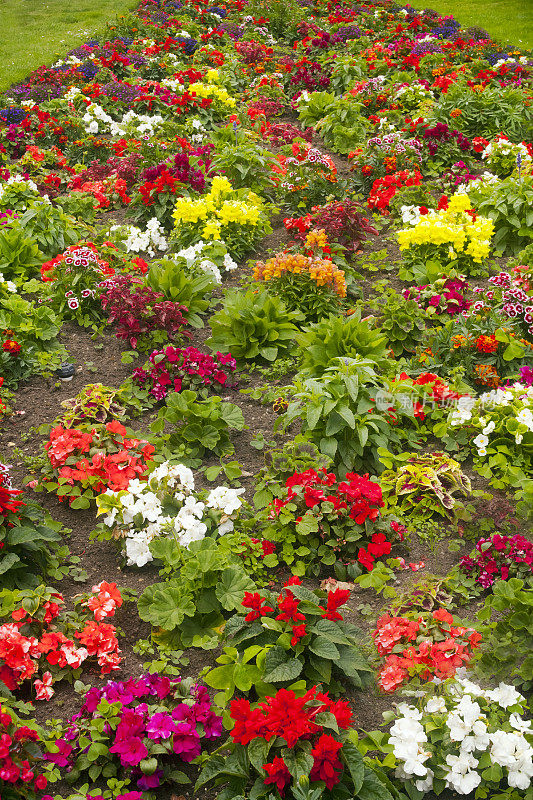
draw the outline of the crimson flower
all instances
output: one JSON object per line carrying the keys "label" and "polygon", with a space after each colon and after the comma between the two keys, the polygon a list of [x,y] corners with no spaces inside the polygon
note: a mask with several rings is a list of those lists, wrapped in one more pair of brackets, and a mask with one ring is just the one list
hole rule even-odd
{"label": "crimson flower", "polygon": [[267,773],[268,777],[264,779],[264,784],[275,784],[280,794],[283,794],[286,786],[291,780],[291,775],[282,758],[280,757],[275,757],[272,762],[264,764],[263,768]]}

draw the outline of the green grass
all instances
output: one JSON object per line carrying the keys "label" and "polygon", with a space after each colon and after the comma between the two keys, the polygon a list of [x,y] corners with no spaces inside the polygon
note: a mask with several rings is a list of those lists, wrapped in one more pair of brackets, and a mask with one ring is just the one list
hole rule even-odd
{"label": "green grass", "polygon": [[533,0],[409,0],[411,6],[418,9],[431,8],[444,15],[451,15],[460,22],[463,27],[478,26],[487,31],[494,39],[526,49],[533,49]]}
{"label": "green grass", "polygon": [[103,29],[107,22],[112,22],[117,15],[125,14],[138,5],[138,0],[0,0],[0,93],[12,84],[22,80],[33,70],[44,64],[51,65],[70,50]]}

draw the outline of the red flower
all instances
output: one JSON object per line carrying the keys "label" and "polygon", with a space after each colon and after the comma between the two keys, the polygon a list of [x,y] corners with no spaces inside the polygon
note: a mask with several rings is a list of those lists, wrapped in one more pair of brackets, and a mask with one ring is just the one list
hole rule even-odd
{"label": "red flower", "polygon": [[3,351],[9,353],[14,356],[18,354],[21,349],[21,345],[17,342],[13,340],[8,339],[3,343],[2,347]]}
{"label": "red flower", "polygon": [[326,734],[322,734],[316,742],[311,752],[314,759],[314,763],[310,773],[310,780],[321,780],[325,782],[329,791],[339,782],[343,768],[337,754],[342,747],[342,743],[337,741],[330,735]]}
{"label": "red flower", "polygon": [[250,622],[270,613],[273,613],[274,609],[268,606],[264,606],[261,604],[268,602],[258,592],[252,593],[246,591],[241,605],[252,610],[245,616],[245,621]]}
{"label": "red flower", "polygon": [[303,624],[299,626],[293,626],[292,631],[292,637],[290,642],[291,646],[295,646],[301,638],[305,637],[306,633],[306,626],[307,625]]}
{"label": "red flower", "polygon": [[336,610],[347,601],[350,596],[350,590],[335,589],[335,590],[329,592],[327,599],[327,610],[321,616],[324,618],[332,620],[343,620],[343,616]]}
{"label": "red flower", "polygon": [[278,757],[275,757],[272,762],[263,765],[264,770],[267,772],[268,777],[264,779],[264,784],[275,784],[280,794],[284,794],[284,789],[291,780],[291,775],[282,758]]}

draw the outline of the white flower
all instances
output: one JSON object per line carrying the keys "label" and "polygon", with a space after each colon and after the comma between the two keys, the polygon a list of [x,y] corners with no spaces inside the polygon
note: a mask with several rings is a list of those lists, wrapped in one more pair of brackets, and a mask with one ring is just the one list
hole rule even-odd
{"label": "white flower", "polygon": [[154,559],[149,549],[147,537],[142,534],[136,534],[135,537],[129,537],[126,539],[125,546],[127,561],[128,566],[134,566],[141,567]]}
{"label": "white flower", "polygon": [[503,709],[516,704],[526,699],[516,690],[514,686],[503,683],[500,683],[496,689],[487,692],[488,699],[499,704]]}
{"label": "white flower", "polygon": [[488,437],[486,435],[480,434],[478,436],[474,438],[473,443],[479,448],[477,449],[485,448],[489,441]]}
{"label": "white flower", "polygon": [[241,507],[242,503],[239,496],[244,493],[245,488],[233,489],[223,486],[219,486],[212,490],[208,495],[207,502],[208,507],[217,509],[223,511],[226,515],[230,515]]}
{"label": "white flower", "polygon": [[495,428],[495,422],[492,420],[483,428],[482,433],[486,435],[490,434]]}
{"label": "white flower", "polygon": [[425,707],[425,711],[429,713],[440,712],[446,712],[446,705],[445,701],[443,697],[433,697],[428,700]]}

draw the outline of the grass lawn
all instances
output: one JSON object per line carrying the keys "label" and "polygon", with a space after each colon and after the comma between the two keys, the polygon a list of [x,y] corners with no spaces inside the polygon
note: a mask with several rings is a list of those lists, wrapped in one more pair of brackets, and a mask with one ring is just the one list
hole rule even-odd
{"label": "grass lawn", "polygon": [[31,71],[44,64],[50,65],[71,49],[103,29],[106,23],[137,6],[137,0],[0,0],[0,92],[27,76]]}
{"label": "grass lawn", "polygon": [[507,43],[514,44],[524,49],[533,49],[533,0],[407,0],[411,6],[418,9],[431,8],[442,14],[452,15],[465,27],[477,25],[486,30],[493,38]]}

